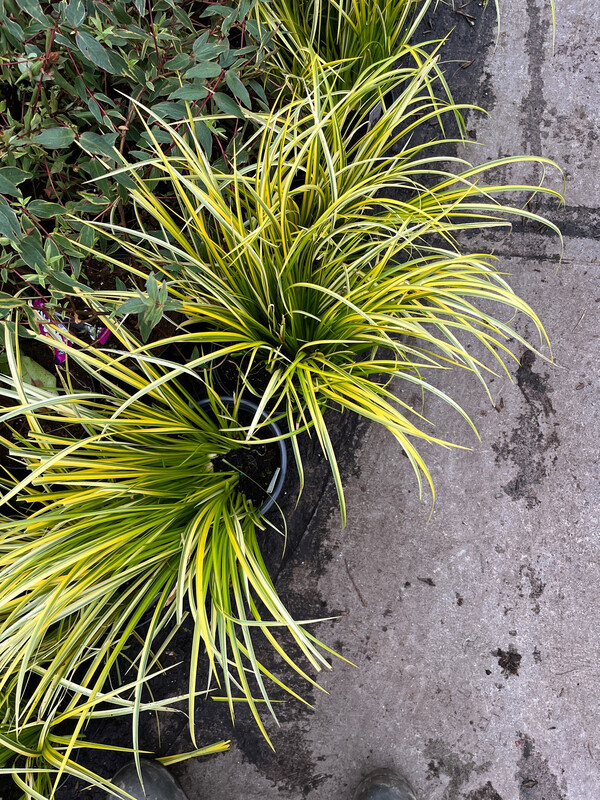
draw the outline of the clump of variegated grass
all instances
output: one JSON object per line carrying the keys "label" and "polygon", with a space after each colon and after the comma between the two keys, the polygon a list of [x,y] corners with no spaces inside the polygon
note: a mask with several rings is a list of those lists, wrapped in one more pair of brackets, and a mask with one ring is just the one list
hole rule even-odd
{"label": "clump of variegated grass", "polygon": [[[432,488],[430,474],[414,441],[441,442],[390,382],[395,377],[422,392],[436,394],[471,423],[465,411],[435,385],[435,369],[459,366],[483,380],[488,367],[470,354],[468,346],[474,339],[503,370],[509,340],[525,343],[509,321],[518,312],[531,320],[543,340],[545,335],[536,313],[510,287],[488,254],[464,252],[456,237],[460,232],[510,226],[510,216],[525,217],[559,230],[531,211],[499,201],[500,194],[560,194],[543,185],[502,185],[493,182],[494,169],[511,164],[553,166],[549,160],[533,156],[503,158],[477,166],[449,153],[455,148],[455,140],[418,141],[419,126],[462,110],[453,104],[431,99],[436,77],[434,55],[416,67],[392,69],[388,63],[364,71],[351,90],[339,89],[335,68],[323,68],[315,59],[304,92],[267,118],[255,118],[260,130],[253,143],[254,164],[222,170],[208,163],[191,129],[182,134],[148,110],[141,109],[173,139],[170,148],[162,147],[154,138],[150,161],[125,165],[116,171],[132,180],[130,192],[137,206],[139,227],[92,226],[112,236],[128,257],[96,255],[141,277],[161,272],[182,312],[209,332],[197,335],[198,342],[214,337],[218,355],[234,348],[233,358],[267,370],[268,384],[260,399],[261,408],[285,414],[290,432],[312,429],[331,464],[344,519],[343,489],[324,414],[328,408],[351,410],[388,428],[403,448],[420,483],[423,476]],[[93,299],[109,311],[129,296],[126,292],[96,293]],[[163,201],[155,189],[157,177],[167,184],[177,203]],[[301,476],[303,460],[295,437],[291,439]],[[370,113],[379,101],[383,111],[377,122],[369,122]],[[170,339],[193,340],[193,333]],[[387,101],[392,84],[395,99]]]}
{"label": "clump of variegated grass", "polygon": [[312,58],[317,57],[323,65],[335,64],[345,89],[350,89],[365,69],[385,59],[402,56],[404,47],[411,41],[432,0],[314,0],[308,3],[297,0],[272,0],[268,2],[256,4],[255,11],[259,24],[271,32],[278,47],[263,66],[269,73],[269,65],[279,80],[288,80],[292,77],[303,77],[310,69]]}
{"label": "clump of variegated grass", "polygon": [[[91,690],[73,681],[61,680],[52,705],[44,709],[34,702],[29,705],[26,716],[17,714],[18,678],[14,674],[6,683],[0,697],[0,781],[4,787],[10,779],[22,791],[24,800],[52,800],[59,785],[66,777],[76,778],[82,786],[93,786],[103,789],[111,796],[129,800],[130,794],[116,786],[107,778],[79,763],[81,751],[114,751],[133,754],[137,759],[146,752],[89,740],[83,732],[82,720],[87,724],[94,720],[130,716],[134,713],[135,701],[130,697],[136,686],[135,681],[116,688],[107,687]],[[157,759],[165,765],[189,758],[222,752],[228,748],[229,741],[222,741],[191,752]],[[176,712],[176,708],[169,706],[179,698],[169,698],[169,700],[143,701],[140,709],[145,712]],[[32,667],[32,679],[39,681],[45,678],[48,670],[43,666]]]}
{"label": "clump of variegated grass", "polygon": [[[95,376],[103,391],[57,394],[22,383],[18,350],[6,322],[4,326],[11,377],[1,377],[0,391],[6,402],[0,422],[26,417],[31,432],[2,441],[15,460],[28,466],[29,475],[3,495],[4,507],[14,498],[32,509],[0,520],[0,696],[17,675],[15,710],[18,724],[31,706],[46,708],[53,704],[58,680],[73,680],[87,661],[84,687],[107,675],[119,653],[138,635],[144,640],[134,665],[138,683],[135,693],[133,728],[135,749],[142,691],[152,657],[152,645],[191,614],[194,630],[190,651],[189,710],[192,737],[199,670],[207,653],[208,687],[218,685],[234,716],[234,700],[246,701],[266,737],[259,711],[260,702],[275,716],[268,689],[271,683],[299,697],[259,661],[254,646],[259,634],[299,674],[314,683],[297,661],[302,657],[316,670],[330,666],[320,650],[324,647],[283,607],[258,548],[257,531],[268,523],[237,488],[239,473],[214,471],[212,460],[244,445],[235,414],[213,399],[214,412],[204,410],[175,379],[187,368],[140,356],[131,362],[135,341],[113,329],[131,349],[120,354],[91,349],[74,337],[60,332],[69,342],[69,357]],[[42,652],[46,671],[30,699],[26,691],[30,672]],[[280,629],[284,627],[299,655],[291,655],[292,645],[281,643]],[[146,633],[136,633],[136,624],[148,617]],[[210,356],[198,358],[190,367],[205,365]],[[52,343],[54,339],[38,335],[39,342]],[[67,350],[65,341],[55,341],[56,346]]]}

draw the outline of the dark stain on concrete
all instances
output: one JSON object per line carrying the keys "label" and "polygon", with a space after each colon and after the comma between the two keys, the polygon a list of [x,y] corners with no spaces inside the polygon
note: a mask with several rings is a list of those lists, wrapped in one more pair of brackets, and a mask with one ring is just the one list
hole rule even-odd
{"label": "dark stain on concrete", "polygon": [[540,606],[539,599],[543,594],[546,584],[532,566],[528,564],[520,567],[519,572],[520,576],[526,578],[529,584],[529,592],[528,597],[534,601],[532,609],[536,615],[540,613]]}
{"label": "dark stain on concrete", "polygon": [[[541,121],[541,126],[545,138],[551,130],[553,147],[571,141],[576,137],[579,146],[576,151],[562,151],[560,160],[567,179],[572,176],[573,172],[584,169],[586,165],[586,159],[593,156],[599,136],[597,130],[594,126],[587,126],[586,121],[588,111],[582,103],[568,108],[568,113],[564,113],[564,107],[549,106],[546,110],[546,119]],[[585,127],[589,127],[586,133]]]}
{"label": "dark stain on concrete", "polygon": [[490,781],[487,781],[485,785],[480,788],[475,790],[464,796],[466,800],[503,800],[500,794],[495,790]]}
{"label": "dark stain on concrete", "polygon": [[440,774],[440,770],[438,764],[432,759],[428,764],[426,779],[429,780],[432,778],[439,778]]}
{"label": "dark stain on concrete", "polygon": [[[565,239],[572,238],[594,238],[600,235],[600,210],[594,207],[576,206],[560,206],[555,199],[536,197],[535,202],[528,207],[536,213],[546,218],[559,227]],[[556,241],[556,233],[546,226],[541,226],[536,222],[523,218],[517,218],[512,223],[512,229],[513,235],[525,232],[529,235],[533,232],[537,235],[544,236]],[[561,263],[565,266],[569,263],[568,259],[561,261],[557,246],[557,254],[536,254],[534,247],[528,246],[526,241],[523,246],[527,249],[527,261],[538,260],[545,265],[551,262],[557,264]],[[494,251],[497,256],[511,256],[515,253],[514,242],[507,248],[503,247],[501,243]]]}
{"label": "dark stain on concrete", "polygon": [[271,750],[254,726],[245,726],[243,732],[236,730],[235,735],[236,744],[243,754],[245,760],[251,763],[267,778],[277,784],[278,788],[304,797],[308,795],[331,775],[322,772],[317,768],[314,758],[304,740],[310,726],[307,718],[305,725],[283,725],[274,739],[276,750]]}
{"label": "dark stain on concrete", "polygon": [[524,572],[528,578],[531,586],[531,590],[529,596],[532,599],[537,599],[542,595],[546,585],[541,579],[540,577],[530,565],[524,568]]}
{"label": "dark stain on concrete", "polygon": [[539,405],[545,416],[549,417],[554,411],[549,395],[552,390],[548,384],[549,377],[547,373],[543,377],[536,373],[532,369],[536,359],[535,355],[531,350],[526,350],[523,354],[521,358],[519,367],[516,373],[517,384],[528,404],[535,407]]}
{"label": "dark stain on concrete", "polygon": [[532,738],[522,733],[518,733],[517,737],[521,750],[516,777],[519,789],[519,800],[568,800],[567,796],[559,786],[558,778],[552,773],[546,759],[537,752]]}
{"label": "dark stain on concrete", "polygon": [[[493,89],[492,73],[484,68],[487,55],[494,46],[497,31],[495,10],[492,3],[472,3],[467,10],[469,17],[463,16],[464,12],[448,3],[437,3],[433,12],[426,14],[413,40],[423,42],[444,38],[451,32],[447,40],[440,50],[440,65],[451,88],[453,97],[460,103],[474,106],[473,110],[462,110],[467,127],[467,137],[474,140],[476,136],[475,128],[477,120],[482,118],[494,108],[496,99]],[[415,135],[423,140],[429,141],[439,136],[439,128],[433,123],[428,127],[422,125]],[[445,133],[450,138],[457,134],[456,126],[451,114],[445,114],[444,119]],[[465,155],[462,149],[458,144],[454,154]]]}
{"label": "dark stain on concrete", "polygon": [[491,446],[496,454],[496,463],[510,460],[517,468],[517,475],[502,487],[503,491],[514,500],[525,500],[527,508],[534,508],[540,502],[536,494],[537,487],[548,474],[549,466],[555,463],[560,442],[557,431],[558,424],[551,421],[555,413],[550,397],[551,390],[548,373],[543,375],[534,372],[535,355],[527,349],[522,356],[516,375],[517,384],[526,403],[526,408],[517,418],[517,424],[509,438],[507,434],[503,433],[500,441]]}
{"label": "dark stain on concrete", "polygon": [[507,678],[518,675],[522,657],[522,655],[518,653],[514,646],[511,644],[506,651],[500,648],[493,654],[498,658],[498,663],[502,670],[504,676]]}
{"label": "dark stain on concrete", "polygon": [[[488,768],[487,764],[479,766],[472,760],[463,760],[459,755],[455,753],[441,740],[429,739],[424,752],[425,758],[429,759],[428,778],[437,778],[443,775],[448,777],[449,781],[442,796],[442,800],[461,800],[464,796],[462,789],[469,780],[472,774],[479,774]],[[488,800],[484,796],[483,800]]]}

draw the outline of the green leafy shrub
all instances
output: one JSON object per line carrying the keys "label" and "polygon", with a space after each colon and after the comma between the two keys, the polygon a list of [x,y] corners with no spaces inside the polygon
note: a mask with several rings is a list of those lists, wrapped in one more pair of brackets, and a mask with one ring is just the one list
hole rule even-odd
{"label": "green leafy shrub", "polygon": [[[37,0],[0,0],[0,274],[9,294],[16,288],[23,296],[35,295],[35,287],[53,288],[57,297],[82,271],[81,257],[64,237],[66,213],[87,213],[98,219],[127,217],[127,189],[117,181],[101,180],[90,186],[86,181],[100,178],[116,160],[116,151],[134,155],[150,142],[129,98],[133,96],[173,123],[186,117],[190,108],[196,116],[195,132],[209,158],[221,158],[232,152],[243,130],[244,109],[265,107],[260,64],[269,47],[269,34],[261,37],[255,20],[247,18],[255,0],[208,5],[202,2],[169,0],[104,3],[97,0],[63,0],[46,4]],[[83,244],[93,244],[94,234],[85,228],[80,234]]]}

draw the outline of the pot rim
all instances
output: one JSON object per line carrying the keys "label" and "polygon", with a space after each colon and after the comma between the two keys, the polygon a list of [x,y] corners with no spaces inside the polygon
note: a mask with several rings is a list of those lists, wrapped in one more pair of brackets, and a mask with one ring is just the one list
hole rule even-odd
{"label": "pot rim", "polygon": [[[281,429],[277,423],[273,421],[269,421],[266,426],[271,429],[274,437],[278,437],[275,443],[278,446],[280,457],[279,473],[271,492],[266,491],[267,495],[267,499],[259,509],[259,513],[264,515],[274,506],[282,491],[287,473],[287,465],[288,459],[286,442],[283,436]],[[219,395],[220,402],[227,407],[232,407],[237,403],[238,407],[250,413],[255,414],[258,409],[258,405],[252,401],[245,398],[237,399],[231,395]],[[204,409],[211,406],[211,402],[209,398],[205,398],[197,402],[199,406]],[[266,412],[262,411],[260,417],[262,421],[268,420],[268,416]]]}

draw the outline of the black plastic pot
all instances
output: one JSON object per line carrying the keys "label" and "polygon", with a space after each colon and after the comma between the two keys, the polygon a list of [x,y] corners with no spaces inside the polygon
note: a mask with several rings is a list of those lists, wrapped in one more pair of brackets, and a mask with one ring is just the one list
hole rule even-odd
{"label": "black plastic pot", "polygon": [[[279,450],[279,471],[275,473],[271,482],[265,490],[268,498],[259,509],[262,514],[266,514],[275,504],[282,491],[287,472],[287,448],[285,440],[281,438],[275,443]],[[237,400],[232,396],[219,396],[220,401],[226,408],[231,409],[237,404],[239,409],[253,416],[255,415],[258,409],[258,405],[246,399]],[[282,437],[282,432],[276,422],[269,422],[267,428],[273,437]],[[205,409],[211,406],[209,398],[198,401],[199,406]],[[269,415],[262,411],[261,420],[266,421]]]}

